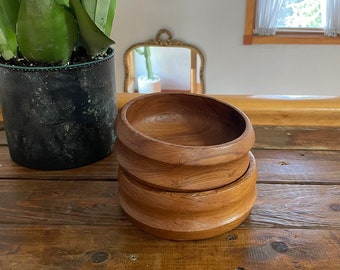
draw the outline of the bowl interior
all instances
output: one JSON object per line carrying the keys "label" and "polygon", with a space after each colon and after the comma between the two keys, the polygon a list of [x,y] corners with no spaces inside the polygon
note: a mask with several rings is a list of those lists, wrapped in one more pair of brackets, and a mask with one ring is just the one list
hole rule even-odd
{"label": "bowl interior", "polygon": [[146,95],[142,98],[136,99],[136,101],[130,104],[126,112],[126,118],[130,125],[136,130],[146,136],[169,143],[187,146],[208,146],[217,145],[229,142],[239,137],[246,130],[246,122],[241,113],[227,104],[206,96],[176,93],[168,93],[166,94]]}

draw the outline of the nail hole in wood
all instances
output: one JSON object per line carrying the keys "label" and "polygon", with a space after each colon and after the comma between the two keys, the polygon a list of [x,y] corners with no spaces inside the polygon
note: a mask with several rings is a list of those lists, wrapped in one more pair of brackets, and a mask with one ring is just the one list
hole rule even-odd
{"label": "nail hole in wood", "polygon": [[289,249],[289,248],[286,243],[278,241],[275,241],[271,243],[271,247],[277,252],[280,253],[284,253],[288,251]]}
{"label": "nail hole in wood", "polygon": [[134,254],[133,254],[129,256],[129,259],[132,261],[136,261],[138,259],[138,255]]}
{"label": "nail hole in wood", "polygon": [[232,241],[237,239],[237,235],[232,234],[227,236],[227,240]]}
{"label": "nail hole in wood", "polygon": [[340,204],[331,204],[330,206],[331,210],[338,212],[340,212]]}
{"label": "nail hole in wood", "polygon": [[94,263],[101,263],[105,261],[109,258],[109,254],[105,252],[95,252],[91,257],[91,261]]}

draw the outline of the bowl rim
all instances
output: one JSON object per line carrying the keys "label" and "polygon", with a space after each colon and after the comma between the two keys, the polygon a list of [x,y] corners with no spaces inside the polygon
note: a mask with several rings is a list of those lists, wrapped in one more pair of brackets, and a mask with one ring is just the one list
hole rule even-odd
{"label": "bowl rim", "polygon": [[[120,111],[115,123],[116,134],[120,141],[134,151],[149,158],[164,162],[175,164],[196,165],[213,165],[232,161],[241,157],[247,153],[253,147],[255,140],[255,135],[253,127],[247,115],[241,110],[235,106],[223,101],[217,99],[217,98],[201,94],[191,93],[167,92],[157,92],[159,93],[145,94],[134,98],[124,105]],[[172,143],[160,140],[142,133],[132,125],[130,123],[127,118],[127,113],[131,105],[143,99],[150,99],[156,96],[183,96],[204,99],[208,99],[212,101],[229,107],[243,118],[245,125],[244,130],[240,136],[230,141],[221,144],[196,146],[185,145]]]}

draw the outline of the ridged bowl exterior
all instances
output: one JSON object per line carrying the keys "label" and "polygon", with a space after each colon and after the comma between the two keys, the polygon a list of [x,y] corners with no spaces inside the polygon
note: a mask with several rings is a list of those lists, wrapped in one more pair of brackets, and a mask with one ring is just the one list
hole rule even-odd
{"label": "ridged bowl exterior", "polygon": [[244,113],[231,105],[203,95],[180,93],[157,93],[137,97],[126,104],[119,113],[115,125],[116,135],[115,150],[119,166],[119,197],[121,206],[134,224],[145,231],[163,238],[175,240],[194,240],[212,237],[230,230],[242,223],[249,213],[256,199],[256,186],[257,172],[254,155],[250,152],[255,140],[254,131],[250,121]]}

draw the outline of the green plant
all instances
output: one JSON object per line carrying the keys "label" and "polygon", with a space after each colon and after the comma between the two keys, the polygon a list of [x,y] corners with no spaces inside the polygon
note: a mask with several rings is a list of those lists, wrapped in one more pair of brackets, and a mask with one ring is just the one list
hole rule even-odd
{"label": "green plant", "polygon": [[66,64],[70,61],[72,53],[78,48],[82,47],[86,49],[88,55],[95,57],[105,53],[110,46],[115,42],[109,38],[116,9],[116,0],[0,0],[0,55],[6,60],[22,56],[27,60],[34,63],[54,64]]}
{"label": "green plant", "polygon": [[154,75],[152,70],[151,57],[151,51],[149,46],[145,46],[144,48],[143,46],[143,50],[140,48],[136,48],[135,50],[138,54],[143,55],[144,55],[145,59],[146,68],[147,72],[147,77],[149,80],[153,80],[154,79]]}

